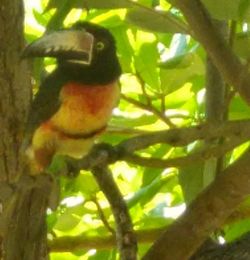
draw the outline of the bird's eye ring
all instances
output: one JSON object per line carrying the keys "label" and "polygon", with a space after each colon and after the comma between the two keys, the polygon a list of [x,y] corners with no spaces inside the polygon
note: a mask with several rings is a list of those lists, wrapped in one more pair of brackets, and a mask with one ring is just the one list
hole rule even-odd
{"label": "bird's eye ring", "polygon": [[97,41],[96,47],[98,51],[102,51],[105,47],[105,44],[103,42],[99,41],[98,43]]}

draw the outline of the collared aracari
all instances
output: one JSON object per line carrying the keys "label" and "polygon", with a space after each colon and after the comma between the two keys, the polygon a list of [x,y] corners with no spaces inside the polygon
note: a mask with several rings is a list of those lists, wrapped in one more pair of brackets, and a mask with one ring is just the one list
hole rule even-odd
{"label": "collared aracari", "polygon": [[57,154],[67,155],[75,158],[80,158],[86,154],[92,146],[96,138],[104,131],[111,116],[113,108],[117,105],[119,98],[120,90],[118,84],[118,80],[121,73],[121,68],[116,53],[115,40],[109,31],[101,26],[86,22],[78,22],[68,29],[65,29],[47,34],[26,47],[23,53],[22,57],[53,57],[57,59],[57,67],[42,83],[32,103],[27,122],[27,134],[30,138],[30,144],[27,150],[32,163],[33,174],[41,172],[50,164],[54,155]]}

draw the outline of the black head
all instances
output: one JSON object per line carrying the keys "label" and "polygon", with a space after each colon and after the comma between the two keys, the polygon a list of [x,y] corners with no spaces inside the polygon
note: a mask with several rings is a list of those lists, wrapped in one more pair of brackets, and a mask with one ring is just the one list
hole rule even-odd
{"label": "black head", "polygon": [[115,80],[121,75],[121,68],[116,53],[115,41],[111,33],[107,29],[95,24],[87,22],[76,22],[71,28],[53,32],[42,37],[28,46],[24,51],[22,57],[53,57],[57,58],[58,64],[57,72],[62,73],[63,76],[69,78],[69,80],[74,80],[89,84],[105,84]]}

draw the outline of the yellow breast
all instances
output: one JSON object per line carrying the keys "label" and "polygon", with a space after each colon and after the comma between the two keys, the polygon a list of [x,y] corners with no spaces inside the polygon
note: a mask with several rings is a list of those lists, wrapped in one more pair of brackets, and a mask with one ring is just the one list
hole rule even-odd
{"label": "yellow breast", "polygon": [[119,98],[119,87],[117,83],[113,83],[103,86],[84,86],[80,84],[68,83],[62,90],[60,94],[61,105],[59,109],[55,115],[51,118],[50,122],[58,129],[64,132],[72,134],[77,133],[88,133],[100,128],[106,125],[111,116],[113,108],[117,105]]}

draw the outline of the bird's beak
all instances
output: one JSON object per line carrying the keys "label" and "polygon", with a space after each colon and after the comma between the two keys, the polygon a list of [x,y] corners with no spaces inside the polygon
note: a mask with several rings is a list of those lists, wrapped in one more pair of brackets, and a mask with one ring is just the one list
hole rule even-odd
{"label": "bird's beak", "polygon": [[64,60],[68,62],[90,65],[92,60],[92,55],[93,49],[94,39],[93,35],[85,31],[73,30],[63,30],[48,34],[40,38],[29,45],[25,48],[22,54],[22,58],[37,57],[53,57]]}

